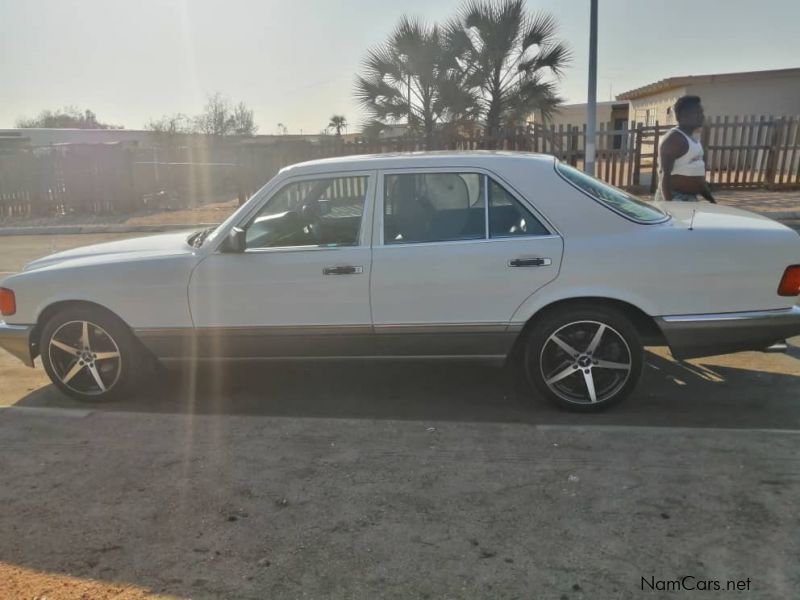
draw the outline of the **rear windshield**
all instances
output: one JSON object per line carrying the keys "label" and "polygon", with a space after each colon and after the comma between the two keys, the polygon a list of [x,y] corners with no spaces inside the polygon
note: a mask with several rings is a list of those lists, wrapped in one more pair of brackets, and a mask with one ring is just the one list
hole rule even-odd
{"label": "rear windshield", "polygon": [[605,183],[570,166],[562,163],[557,163],[556,167],[559,173],[570,182],[594,198],[626,216],[639,222],[659,222],[667,218],[666,214],[651,204],[643,201],[622,190]]}

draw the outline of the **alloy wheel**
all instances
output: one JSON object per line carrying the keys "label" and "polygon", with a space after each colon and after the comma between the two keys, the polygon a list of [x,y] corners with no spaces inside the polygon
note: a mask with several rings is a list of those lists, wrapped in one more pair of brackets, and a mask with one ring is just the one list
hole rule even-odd
{"label": "alloy wheel", "polygon": [[633,364],[630,348],[622,335],[605,323],[587,320],[568,323],[551,334],[542,347],[539,361],[542,378],[549,389],[563,400],[576,404],[595,404],[610,400],[622,389],[630,376]]}
{"label": "alloy wheel", "polygon": [[80,394],[87,395],[99,395],[111,390],[120,378],[122,367],[121,353],[115,340],[105,329],[88,321],[69,321],[58,327],[49,340],[48,354],[53,371],[63,385]]}

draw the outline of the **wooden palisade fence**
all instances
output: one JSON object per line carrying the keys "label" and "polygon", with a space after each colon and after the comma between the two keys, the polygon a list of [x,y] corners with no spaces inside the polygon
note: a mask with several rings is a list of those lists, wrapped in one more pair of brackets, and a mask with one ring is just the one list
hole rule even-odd
{"label": "wooden palisade fence", "polygon": [[[293,138],[263,141],[257,138],[227,142],[203,142],[203,147],[168,153],[124,144],[70,144],[41,148],[0,148],[0,218],[77,213],[125,213],[144,207],[159,191],[192,203],[213,198],[247,197],[286,165],[311,159],[345,155],[432,150],[469,150],[492,149],[546,153],[578,168],[584,167],[585,126],[549,126],[533,125],[491,136],[466,132],[436,134],[432,139],[406,137],[387,140],[345,141],[334,136],[323,136],[315,140]],[[715,188],[800,188],[800,119],[796,117],[716,117],[705,124],[700,134],[706,153],[707,178]],[[601,123],[596,140],[596,175],[602,180],[637,193],[652,193],[657,185],[657,148],[670,125],[630,123],[619,129]]]}

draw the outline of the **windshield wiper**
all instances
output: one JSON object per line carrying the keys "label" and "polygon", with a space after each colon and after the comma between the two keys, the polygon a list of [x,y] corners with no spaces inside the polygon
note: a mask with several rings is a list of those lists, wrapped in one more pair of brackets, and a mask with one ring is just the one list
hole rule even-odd
{"label": "windshield wiper", "polygon": [[192,247],[197,248],[201,247],[206,238],[216,229],[216,226],[212,226],[191,235],[188,241]]}

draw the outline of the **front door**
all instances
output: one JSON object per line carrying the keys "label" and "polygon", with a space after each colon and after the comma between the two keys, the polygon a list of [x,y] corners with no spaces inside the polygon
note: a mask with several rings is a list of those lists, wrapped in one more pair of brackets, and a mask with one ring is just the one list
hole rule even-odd
{"label": "front door", "polygon": [[507,353],[516,335],[509,327],[509,321],[516,310],[531,294],[556,277],[562,256],[563,240],[493,175],[473,170],[428,170],[386,171],[381,174],[377,193],[371,292],[374,326],[379,347],[383,353],[395,355],[442,355],[499,357]]}
{"label": "front door", "polygon": [[243,253],[214,253],[201,262],[192,275],[189,287],[189,300],[196,333],[196,353],[202,356],[253,357],[303,357],[371,354],[373,343],[369,298],[369,281],[371,269],[370,231],[370,209],[375,179],[374,173],[348,173],[289,181],[267,200],[259,211],[245,224],[247,245]]}

